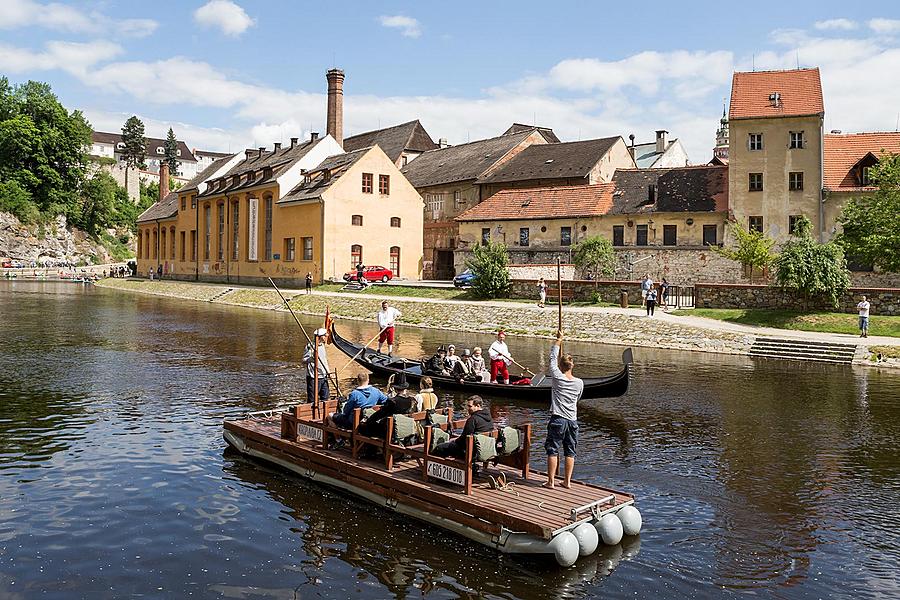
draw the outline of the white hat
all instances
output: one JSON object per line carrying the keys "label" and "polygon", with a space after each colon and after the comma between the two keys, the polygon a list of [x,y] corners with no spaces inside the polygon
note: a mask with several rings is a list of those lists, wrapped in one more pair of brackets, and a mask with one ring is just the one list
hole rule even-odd
{"label": "white hat", "polygon": [[314,335],[317,337],[326,336],[327,332],[325,328],[320,328],[316,330],[315,329]]}

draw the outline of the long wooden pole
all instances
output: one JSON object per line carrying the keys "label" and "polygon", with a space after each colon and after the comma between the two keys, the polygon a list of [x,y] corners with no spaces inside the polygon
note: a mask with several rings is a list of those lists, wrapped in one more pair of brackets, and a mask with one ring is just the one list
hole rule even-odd
{"label": "long wooden pole", "polygon": [[561,272],[561,260],[558,256],[557,261],[557,270],[558,304],[558,327],[559,331],[562,331],[562,295]]}
{"label": "long wooden pole", "polygon": [[336,372],[339,373],[341,372],[353,363],[381,334],[383,332],[388,328],[386,327],[382,329],[358,352],[340,369]]}

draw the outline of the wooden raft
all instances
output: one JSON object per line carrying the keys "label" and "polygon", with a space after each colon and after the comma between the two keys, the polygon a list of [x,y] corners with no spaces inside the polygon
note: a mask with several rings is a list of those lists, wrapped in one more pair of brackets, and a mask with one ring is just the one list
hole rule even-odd
{"label": "wooden raft", "polygon": [[[502,465],[483,470],[474,480],[471,494],[467,495],[459,488],[433,481],[424,481],[415,459],[394,463],[392,471],[385,470],[383,459],[352,458],[347,451],[326,449],[317,441],[298,435],[295,442],[281,437],[281,416],[274,415],[269,417],[227,421],[224,428],[242,438],[247,447],[305,470],[315,480],[313,473],[319,473],[384,498],[386,507],[394,508],[398,502],[452,521],[466,527],[494,536],[499,536],[503,530],[530,534],[549,540],[556,534],[592,517],[591,511],[583,511],[573,520],[572,511],[613,496],[614,501],[597,506],[601,513],[634,502],[632,495],[573,480],[570,490],[558,486],[552,490],[541,487],[546,480],[546,474],[531,469],[528,480],[522,478],[521,471]],[[492,489],[488,475],[496,476],[501,473],[513,484],[506,489]]]}

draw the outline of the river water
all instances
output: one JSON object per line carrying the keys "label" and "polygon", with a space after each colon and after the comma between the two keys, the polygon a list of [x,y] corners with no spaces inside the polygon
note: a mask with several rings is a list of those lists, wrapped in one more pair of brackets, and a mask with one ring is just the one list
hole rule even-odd
{"label": "river water", "polygon": [[[634,493],[645,523],[641,538],[584,559],[567,571],[536,560],[505,557],[476,544],[322,488],[227,450],[221,434],[223,418],[301,398],[304,385],[297,363],[303,348],[289,314],[136,295],[67,283],[0,282],[0,598],[332,598],[359,597],[640,598],[731,597],[751,594],[768,598],[871,598],[900,596],[900,452],[900,375],[880,371],[637,348],[633,387],[625,398],[584,401],[580,407],[581,432],[576,477]],[[448,340],[470,346],[491,343],[483,336],[411,328],[400,330],[399,354],[417,356]],[[580,374],[616,371],[621,348],[571,343]],[[533,453],[541,467],[546,407],[494,400],[491,410],[512,420],[532,419],[538,427]],[[510,339],[516,358],[535,369],[546,364],[544,341]],[[378,330],[370,323],[338,323],[346,337],[366,341]],[[345,358],[329,349],[332,366],[344,365]]]}

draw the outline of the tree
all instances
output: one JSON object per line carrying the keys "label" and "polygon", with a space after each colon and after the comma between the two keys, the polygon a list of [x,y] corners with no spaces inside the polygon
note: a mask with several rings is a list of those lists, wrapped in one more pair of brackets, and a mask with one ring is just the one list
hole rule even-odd
{"label": "tree", "polygon": [[879,189],[872,195],[853,198],[845,205],[839,220],[844,230],[836,239],[843,247],[848,255],[892,272],[900,272],[900,200],[900,154],[884,154],[869,175]]}
{"label": "tree", "polygon": [[82,229],[90,235],[97,236],[101,229],[108,227],[113,224],[116,219],[116,198],[119,187],[115,181],[107,172],[100,171],[85,182],[83,189],[83,198],[80,214],[74,216],[72,223]]}
{"label": "tree", "polygon": [[487,244],[474,246],[472,257],[466,261],[466,266],[471,269],[476,276],[472,289],[476,297],[488,299],[506,295],[509,289],[510,279],[508,268],[508,255],[506,246],[498,242],[487,241]]}
{"label": "tree", "polygon": [[16,216],[22,223],[29,224],[39,220],[41,215],[40,211],[35,203],[32,201],[30,193],[26,190],[16,181],[8,181],[6,182],[0,182],[0,211],[10,213]]}
{"label": "tree", "polygon": [[801,217],[796,224],[791,239],[783,245],[781,252],[775,261],[776,279],[779,285],[792,290],[806,300],[807,308],[810,299],[823,296],[827,297],[833,306],[837,308],[841,296],[846,290],[850,282],[849,275],[842,247],[836,243],[832,242],[821,244],[815,241],[811,234],[811,222],[805,217]]}
{"label": "tree", "polygon": [[611,277],[615,270],[615,254],[611,242],[603,236],[595,236],[583,240],[575,246],[573,254],[574,263],[578,269],[590,275],[591,279],[597,279],[601,276]]}
{"label": "tree", "polygon": [[33,81],[13,87],[5,77],[0,77],[0,183],[16,182],[17,189],[6,187],[6,197],[24,198],[19,191],[26,192],[30,200],[43,215],[53,216],[78,210],[79,194],[87,167],[87,152],[91,139],[91,128],[79,110],[70,112],[60,103],[47,84]]}
{"label": "tree", "polygon": [[168,131],[164,146],[165,156],[163,161],[168,164],[170,173],[173,177],[177,175],[181,163],[177,159],[178,142],[171,126]]}
{"label": "tree", "polygon": [[127,120],[122,128],[122,133],[123,143],[125,147],[121,153],[122,157],[125,162],[126,172],[125,182],[127,189],[128,183],[128,169],[146,169],[146,140],[144,136],[144,123],[136,116],[132,116]]}
{"label": "tree", "polygon": [[710,247],[713,251],[731,260],[738,262],[743,266],[749,269],[749,276],[752,284],[754,267],[761,271],[770,265],[775,258],[771,250],[775,242],[761,232],[755,231],[746,231],[735,222],[731,222],[728,227],[731,235],[735,242],[734,246],[721,248],[714,246]]}

